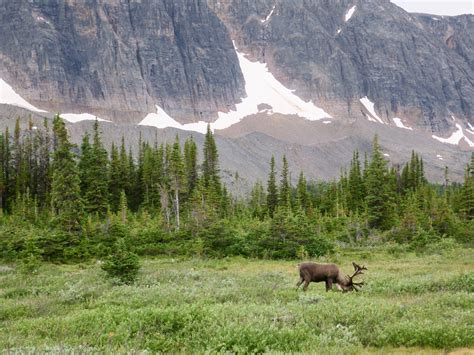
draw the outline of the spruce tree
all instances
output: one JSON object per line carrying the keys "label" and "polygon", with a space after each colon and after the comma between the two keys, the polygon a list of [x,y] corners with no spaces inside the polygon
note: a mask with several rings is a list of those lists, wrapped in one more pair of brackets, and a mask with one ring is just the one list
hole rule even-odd
{"label": "spruce tree", "polygon": [[353,212],[361,212],[363,209],[363,201],[365,194],[364,184],[361,169],[359,157],[359,153],[357,150],[353,153],[353,157],[351,162],[348,180],[348,208]]}
{"label": "spruce tree", "polygon": [[20,121],[18,117],[15,124],[13,145],[12,147],[13,173],[12,177],[14,180],[12,193],[15,199],[23,192],[25,187],[24,182],[23,148],[21,140],[21,136]]}
{"label": "spruce tree", "polygon": [[184,190],[185,184],[185,180],[184,167],[178,135],[176,137],[175,143],[173,145],[169,163],[170,184],[171,190],[174,194],[174,206],[176,222],[176,229],[179,230],[180,228],[180,193]]}
{"label": "spruce tree", "polygon": [[91,147],[89,134],[86,132],[82,138],[81,150],[81,154],[80,159],[78,165],[79,171],[81,194],[83,198],[89,189],[89,169],[91,162],[92,149]]}
{"label": "spruce tree", "polygon": [[394,206],[389,191],[389,173],[387,169],[387,162],[384,158],[378,141],[378,137],[376,135],[373,142],[373,150],[370,164],[369,164],[367,176],[367,191],[366,198],[368,217],[369,227],[376,228],[387,229],[391,227],[393,223],[393,210]]}
{"label": "spruce tree", "polygon": [[51,145],[51,140],[49,124],[47,119],[45,118],[43,122],[43,126],[39,133],[38,140],[39,138],[38,159],[38,185],[37,192],[39,205],[42,207],[49,206],[50,204],[51,178],[51,167],[50,163]]}
{"label": "spruce tree", "polygon": [[143,143],[142,150],[140,155],[139,168],[141,179],[143,191],[143,197],[142,206],[151,209],[153,206],[150,195],[151,195],[152,176],[151,178],[153,167],[153,154],[151,149],[147,143]]}
{"label": "spruce tree", "polygon": [[220,217],[223,218],[227,218],[229,215],[231,211],[231,198],[229,194],[225,185],[223,185],[221,195],[221,203],[219,211],[220,213]]}
{"label": "spruce tree", "polygon": [[285,208],[291,208],[290,191],[289,172],[288,163],[285,155],[284,154],[283,159],[283,160],[280,184],[279,193],[279,206]]}
{"label": "spruce tree", "polygon": [[297,185],[297,199],[298,207],[302,209],[302,210],[306,212],[308,207],[309,202],[309,198],[307,188],[307,182],[305,177],[303,171],[301,171],[299,177]]}
{"label": "spruce tree", "polygon": [[127,216],[128,206],[126,194],[124,190],[123,190],[120,192],[119,209],[122,224],[125,224],[127,220]]}
{"label": "spruce tree", "polygon": [[[131,197],[132,192],[132,175],[130,171],[130,165],[129,157],[127,153],[124,136],[122,136],[121,141],[119,152],[119,167],[118,178],[120,181],[120,185],[126,195],[127,201],[129,201]],[[132,166],[133,164],[133,157],[132,159]]]}
{"label": "spruce tree", "polygon": [[71,150],[73,146],[69,141],[67,131],[63,120],[56,114],[53,124],[53,130],[55,138],[55,147],[52,164],[52,183],[51,200],[54,216],[53,223],[67,231],[75,231],[79,229],[83,213],[83,206],[80,194],[80,182],[74,155]]}
{"label": "spruce tree", "polygon": [[10,163],[11,159],[11,154],[10,137],[8,127],[6,127],[4,136],[3,151],[3,172],[4,170],[3,177],[4,182],[3,195],[3,206],[4,210],[8,210],[10,206],[10,197],[12,189],[12,185],[11,180],[12,171]]}
{"label": "spruce tree", "polygon": [[472,153],[471,158],[470,164],[466,168],[463,187],[461,188],[462,193],[461,198],[460,205],[461,216],[465,219],[470,220],[474,220],[474,153]]}
{"label": "spruce tree", "polygon": [[118,151],[115,145],[116,144],[112,144],[110,156],[110,164],[108,180],[109,180],[109,194],[111,210],[114,212],[118,211],[121,196],[121,192],[124,191],[124,182],[121,176],[121,164]]}
{"label": "spruce tree", "polygon": [[80,168],[85,169],[84,176],[85,177],[87,186],[84,194],[84,198],[86,210],[90,213],[95,213],[100,216],[104,216],[107,213],[109,196],[108,195],[108,155],[101,141],[99,125],[98,120],[95,120],[93,128],[93,142],[91,148],[89,166]]}
{"label": "spruce tree", "polygon": [[161,196],[160,189],[162,184],[164,180],[164,163],[163,150],[162,146],[159,147],[155,144],[152,155],[152,162],[153,166],[150,177],[151,183],[150,197],[154,208],[157,210],[159,210],[161,206],[161,201],[160,203]]}
{"label": "spruce tree", "polygon": [[265,204],[267,203],[263,185],[260,181],[257,181],[253,187],[250,194],[249,205],[250,211],[253,218],[263,219],[265,211]]}
{"label": "spruce tree", "polygon": [[142,192],[140,175],[138,167],[134,160],[133,153],[130,146],[128,157],[128,163],[127,174],[128,172],[127,188],[126,192],[129,203],[130,208],[134,211],[138,210],[142,200],[141,192]]}
{"label": "spruce tree", "polygon": [[184,150],[184,158],[185,170],[187,185],[187,191],[189,195],[191,195],[197,183],[198,178],[197,165],[197,147],[194,141],[192,135],[185,141]]}
{"label": "spruce tree", "polygon": [[0,219],[3,215],[4,203],[4,194],[6,186],[5,171],[5,142],[4,135],[0,133]]}
{"label": "spruce tree", "polygon": [[270,162],[270,171],[267,183],[267,208],[269,216],[273,218],[274,213],[278,205],[278,192],[276,183],[275,160],[273,155]]}
{"label": "spruce tree", "polygon": [[214,137],[209,124],[207,130],[205,137],[203,152],[204,157],[203,166],[203,177],[204,187],[208,189],[210,188],[213,192],[221,191],[219,172],[218,161],[218,154],[217,147],[215,142]]}

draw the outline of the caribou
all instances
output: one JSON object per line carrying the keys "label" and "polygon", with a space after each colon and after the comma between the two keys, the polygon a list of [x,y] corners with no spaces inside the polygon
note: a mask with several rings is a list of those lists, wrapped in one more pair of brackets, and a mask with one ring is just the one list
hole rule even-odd
{"label": "caribou", "polygon": [[360,266],[354,262],[352,262],[354,269],[354,273],[350,276],[342,272],[336,264],[322,264],[307,262],[298,265],[299,269],[300,279],[297,284],[297,290],[304,282],[303,290],[306,291],[310,282],[325,282],[326,288],[326,292],[332,289],[334,283],[337,287],[344,292],[355,290],[357,293],[364,283],[365,282],[354,282],[354,277],[363,274],[363,270],[367,270],[366,266]]}

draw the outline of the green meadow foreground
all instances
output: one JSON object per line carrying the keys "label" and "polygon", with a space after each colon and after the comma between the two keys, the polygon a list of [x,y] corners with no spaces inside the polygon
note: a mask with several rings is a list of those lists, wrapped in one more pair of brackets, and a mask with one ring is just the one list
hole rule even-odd
{"label": "green meadow foreground", "polygon": [[210,260],[202,259],[144,259],[138,281],[132,286],[118,286],[105,279],[99,264],[69,265],[43,265],[36,275],[26,276],[16,271],[14,265],[0,265],[0,349],[21,352],[51,351],[56,352],[126,352],[130,351],[197,352],[262,352],[267,351],[320,353],[401,352],[441,353],[445,351],[474,352],[474,249],[457,249],[441,255],[390,254],[383,251],[346,251],[331,258],[318,260],[336,262],[347,273],[352,271],[351,260],[368,266],[366,274],[359,277],[367,282],[360,293],[325,292],[323,283],[311,283],[308,292],[296,291],[295,286],[298,279],[297,261],[268,261],[237,259]]}

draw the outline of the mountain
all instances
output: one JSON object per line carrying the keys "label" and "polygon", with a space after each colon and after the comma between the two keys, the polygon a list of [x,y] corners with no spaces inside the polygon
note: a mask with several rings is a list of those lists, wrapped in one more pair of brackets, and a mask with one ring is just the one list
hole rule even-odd
{"label": "mountain", "polygon": [[[296,169],[304,169],[311,178],[335,177],[349,160],[353,149],[368,150],[374,134],[378,134],[386,153],[394,163],[401,163],[408,158],[412,149],[419,151],[426,160],[428,173],[437,180],[442,180],[444,165],[450,165],[454,180],[461,178],[469,153],[474,147],[474,15],[448,17],[408,13],[387,0],[164,0],[147,1],[127,0],[72,0],[16,1],[0,0],[0,125],[11,125],[16,116],[51,117],[53,112],[61,112],[64,118],[72,122],[98,117],[105,121],[101,128],[109,141],[118,140],[123,133],[131,143],[137,141],[139,135],[163,141],[177,133],[199,136],[210,122],[217,135],[223,170],[230,172],[237,170],[248,183],[265,178],[270,156],[288,154]],[[88,123],[71,123],[69,129],[77,142]]]}

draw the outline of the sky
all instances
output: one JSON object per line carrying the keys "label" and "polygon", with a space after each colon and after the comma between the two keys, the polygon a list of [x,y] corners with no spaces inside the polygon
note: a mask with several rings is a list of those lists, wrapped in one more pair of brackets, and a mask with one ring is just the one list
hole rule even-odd
{"label": "sky", "polygon": [[394,3],[409,12],[416,12],[433,14],[438,15],[444,15],[451,16],[463,14],[474,14],[474,0],[391,0],[392,3]]}

